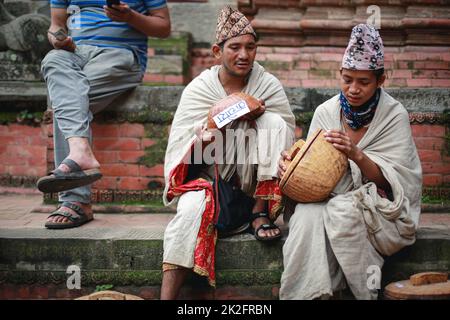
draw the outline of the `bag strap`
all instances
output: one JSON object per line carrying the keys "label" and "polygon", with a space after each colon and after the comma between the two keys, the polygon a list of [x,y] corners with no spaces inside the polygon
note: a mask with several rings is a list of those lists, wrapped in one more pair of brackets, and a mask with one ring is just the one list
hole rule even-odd
{"label": "bag strap", "polygon": [[217,163],[215,163],[214,166],[215,175],[213,189],[214,187],[214,198],[215,214],[214,223],[217,224],[219,216],[220,208],[219,200],[218,183],[219,178],[218,167]]}

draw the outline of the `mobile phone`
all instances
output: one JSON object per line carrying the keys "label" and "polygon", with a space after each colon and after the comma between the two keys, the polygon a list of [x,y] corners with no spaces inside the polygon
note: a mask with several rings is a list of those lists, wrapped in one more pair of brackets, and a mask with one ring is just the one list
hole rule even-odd
{"label": "mobile phone", "polygon": [[55,32],[47,31],[51,34],[58,40],[61,41],[65,40],[67,38],[67,34],[65,30],[61,28]]}
{"label": "mobile phone", "polygon": [[107,6],[111,8],[113,4],[116,5],[120,5],[120,0],[106,0],[107,4]]}

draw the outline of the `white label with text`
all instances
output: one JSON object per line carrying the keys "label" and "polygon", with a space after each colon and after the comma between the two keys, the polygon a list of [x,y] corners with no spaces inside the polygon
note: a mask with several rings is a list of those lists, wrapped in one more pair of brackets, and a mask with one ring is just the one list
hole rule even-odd
{"label": "white label with text", "polygon": [[240,100],[240,101],[225,109],[221,112],[215,116],[214,115],[213,119],[217,127],[220,129],[232,121],[250,112],[250,110],[245,100]]}

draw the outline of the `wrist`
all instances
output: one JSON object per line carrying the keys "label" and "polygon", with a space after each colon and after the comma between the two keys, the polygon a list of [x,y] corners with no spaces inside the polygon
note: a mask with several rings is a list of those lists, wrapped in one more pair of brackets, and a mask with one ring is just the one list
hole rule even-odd
{"label": "wrist", "polygon": [[356,151],[354,156],[352,160],[357,163],[363,162],[362,161],[364,158],[364,153],[358,148]]}
{"label": "wrist", "polygon": [[57,32],[58,30],[63,29],[66,33],[67,31],[67,27],[64,25],[51,24],[48,30],[49,31],[53,32]]}
{"label": "wrist", "polygon": [[126,22],[130,24],[134,23],[134,21],[136,17],[137,12],[132,9],[129,9],[129,13],[127,19],[127,21]]}

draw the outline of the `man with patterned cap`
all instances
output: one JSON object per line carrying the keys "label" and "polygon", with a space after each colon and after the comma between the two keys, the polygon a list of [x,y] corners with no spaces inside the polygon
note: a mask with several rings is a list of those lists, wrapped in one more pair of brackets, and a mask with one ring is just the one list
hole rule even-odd
{"label": "man with patterned cap", "polygon": [[[289,224],[289,234],[283,247],[284,269],[281,280],[280,299],[311,299],[327,297],[348,286],[356,299],[376,299],[381,279],[381,268],[384,262],[383,256],[390,256],[406,246],[414,243],[416,229],[419,221],[422,179],[420,163],[410,129],[408,113],[401,103],[397,101],[381,88],[385,79],[384,72],[384,50],[382,40],[378,32],[372,25],[360,24],[353,28],[350,40],[342,61],[340,88],[340,93],[317,107],[312,120],[308,135],[320,128],[325,129],[326,140],[348,157],[348,168],[328,200],[318,203],[297,203],[294,213],[285,213],[284,218]],[[279,177],[283,176],[286,169],[284,161],[289,158],[284,151],[279,163]]]}
{"label": "man with patterned cap", "polygon": [[[163,276],[161,292],[161,299],[175,299],[187,273],[191,271],[206,277],[210,285],[215,286],[215,275],[214,266],[217,231],[214,227],[214,209],[216,205],[212,189],[212,180],[215,175],[214,164],[189,164],[184,159],[191,159],[193,152],[193,145],[201,145],[200,150],[208,144],[212,132],[205,127],[211,107],[224,98],[236,92],[242,92],[259,100],[263,105],[262,111],[252,121],[236,120],[227,125],[226,141],[223,145],[227,155],[232,154],[231,159],[247,159],[243,162],[226,161],[217,165],[219,177],[237,186],[254,201],[252,220],[251,227],[256,238],[263,241],[279,239],[282,231],[273,223],[279,213],[281,196],[278,186],[277,172],[279,153],[293,143],[295,120],[290,108],[286,95],[280,82],[255,61],[256,51],[256,35],[249,21],[242,13],[227,6],[221,10],[218,20],[215,43],[212,47],[212,51],[220,64],[206,70],[191,82],[184,90],[172,124],[165,160],[165,174],[166,186],[164,194],[164,201],[166,206],[178,200],[177,213],[166,229],[164,237]],[[253,130],[256,134],[256,140],[253,144],[246,143],[245,136]],[[255,153],[265,156],[268,161],[246,161],[254,157]],[[231,144],[228,138],[228,131],[236,132],[241,131],[244,135],[234,136]],[[245,148],[250,144],[254,148]]]}

